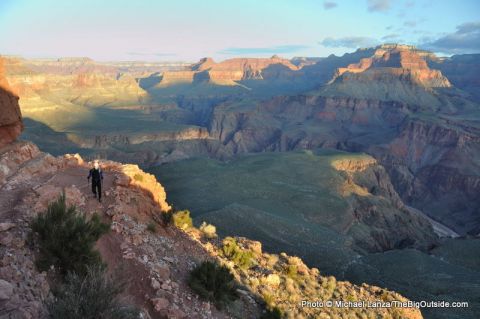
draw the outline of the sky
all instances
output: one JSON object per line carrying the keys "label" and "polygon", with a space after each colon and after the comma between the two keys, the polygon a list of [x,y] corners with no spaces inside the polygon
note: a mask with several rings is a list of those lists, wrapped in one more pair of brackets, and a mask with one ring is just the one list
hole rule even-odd
{"label": "sky", "polygon": [[138,0],[0,0],[0,55],[19,55],[29,58],[86,57],[101,61],[126,60],[171,61],[195,61],[207,56],[220,60],[236,57],[266,57],[276,54],[284,57],[341,55],[361,47],[369,47],[384,43],[402,43],[411,44],[444,55],[468,53],[480,53],[480,0],[315,0]]}

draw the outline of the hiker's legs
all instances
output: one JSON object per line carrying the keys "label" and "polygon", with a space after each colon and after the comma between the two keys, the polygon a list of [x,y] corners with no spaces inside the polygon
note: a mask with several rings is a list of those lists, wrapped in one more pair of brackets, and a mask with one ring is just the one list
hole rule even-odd
{"label": "hiker's legs", "polygon": [[96,183],[93,179],[92,181],[92,185],[91,183],[92,188],[92,192],[96,198],[97,196],[96,187]]}
{"label": "hiker's legs", "polygon": [[98,181],[97,184],[98,195],[98,199],[101,200],[102,194],[101,185],[101,181]]}

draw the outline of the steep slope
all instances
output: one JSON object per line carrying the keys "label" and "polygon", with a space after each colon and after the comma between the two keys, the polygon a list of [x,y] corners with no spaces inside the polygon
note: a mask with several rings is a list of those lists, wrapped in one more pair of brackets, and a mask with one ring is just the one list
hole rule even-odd
{"label": "steep slope", "polygon": [[429,59],[428,62],[430,67],[440,70],[451,82],[455,86],[469,93],[473,99],[475,99],[478,103],[480,100],[480,54],[466,54],[462,55],[454,55],[448,58],[440,59]]}
{"label": "steep slope", "polygon": [[[192,207],[192,211],[197,220],[205,219],[221,226],[223,235],[232,233],[243,236],[256,238],[270,243],[268,247],[277,250],[285,249],[285,240],[279,240],[282,232],[298,239],[287,242],[288,253],[296,253],[310,261],[322,259],[324,255],[334,255],[333,251],[345,249],[351,254],[355,251],[360,253],[375,252],[407,247],[427,248],[435,243],[436,238],[428,221],[409,211],[404,205],[393,188],[385,171],[370,156],[330,151],[267,154],[243,156],[225,163],[209,160],[197,159],[164,165],[152,171],[164,181],[173,201],[182,207]],[[256,231],[252,229],[249,211],[256,211]],[[293,223],[284,230],[274,230],[272,218],[284,226]],[[326,242],[329,237],[339,239],[338,247],[330,247]],[[322,267],[335,267],[334,263],[323,262],[317,265]],[[231,223],[232,214],[238,215],[237,222]],[[309,230],[295,234],[298,228]],[[306,243],[313,248],[306,249]],[[182,179],[189,180],[185,185]],[[265,235],[260,237],[263,228]]]}
{"label": "steep slope", "polygon": [[[422,318],[420,311],[414,308],[356,308],[351,310],[340,308],[318,309],[298,306],[298,302],[304,299],[315,300],[319,298],[337,300],[347,300],[350,296],[375,303],[380,295],[385,300],[409,301],[400,295],[380,288],[366,285],[359,287],[347,282],[337,282],[334,277],[326,278],[320,275],[318,270],[306,267],[300,259],[283,254],[279,256],[262,253],[260,243],[242,240],[242,249],[250,247],[255,250],[257,267],[248,271],[242,270],[221,254],[221,243],[205,239],[196,228],[186,232],[172,226],[160,225],[161,216],[172,207],[167,203],[164,189],[153,176],[142,171],[135,165],[126,165],[106,160],[102,164],[105,176],[103,187],[105,196],[102,204],[90,196],[85,176],[92,163],[87,163],[78,155],[67,155],[55,157],[40,151],[34,144],[27,142],[11,142],[0,147],[0,266],[0,315],[15,318],[43,318],[48,314],[44,301],[52,297],[50,289],[56,277],[49,273],[39,273],[35,265],[35,252],[29,243],[30,223],[33,217],[43,213],[50,202],[64,192],[68,203],[76,206],[88,216],[98,212],[103,220],[110,222],[111,232],[103,236],[97,243],[97,248],[110,269],[120,267],[122,276],[129,281],[125,296],[142,311],[142,318],[252,318],[260,316],[263,302],[278,307],[290,317],[313,315],[317,316],[351,314],[389,318]],[[216,260],[230,267],[238,280],[238,299],[232,307],[221,311],[194,295],[187,284],[187,279],[192,268],[203,260]],[[1,106],[6,113],[18,110],[17,99],[13,98]],[[281,285],[288,289],[289,295],[279,294],[277,288]],[[153,224],[154,230],[148,230],[147,224]],[[16,133],[8,137],[16,138]]]}

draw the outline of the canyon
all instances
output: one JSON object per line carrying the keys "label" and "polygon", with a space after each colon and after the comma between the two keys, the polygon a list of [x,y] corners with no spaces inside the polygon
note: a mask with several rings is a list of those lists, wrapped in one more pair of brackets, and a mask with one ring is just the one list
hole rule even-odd
{"label": "canyon", "polygon": [[[101,63],[85,58],[49,60],[31,60],[15,57],[0,58],[7,79],[2,82],[2,110],[19,98],[20,108],[12,108],[0,116],[2,145],[10,144],[25,126],[21,138],[36,143],[42,151],[58,156],[68,153],[80,153],[86,161],[98,158],[136,164],[155,175],[165,188],[173,206],[191,211],[197,225],[204,221],[218,226],[220,236],[234,235],[259,240],[270,253],[298,255],[309,265],[337,278],[359,284],[364,282],[392,289],[414,299],[446,298],[450,300],[461,300],[476,294],[479,268],[463,247],[477,252],[480,232],[480,159],[480,120],[478,90],[479,55],[461,55],[444,58],[411,46],[389,44],[355,51],[338,57],[287,60],[276,56],[269,58],[238,58],[217,62],[207,57],[196,63]],[[455,313],[421,310],[427,318],[451,318]],[[473,302],[472,311],[466,310],[462,318],[473,317],[478,305]],[[421,273],[426,277],[415,281],[419,289],[413,289],[411,279]],[[463,290],[453,283],[461,281]]]}
{"label": "canyon", "polygon": [[[2,110],[7,114],[0,124],[2,143],[0,147],[0,249],[0,316],[12,318],[41,318],[49,316],[45,301],[50,300],[55,286],[54,270],[40,272],[35,264],[36,252],[31,246],[30,225],[34,217],[44,213],[49,204],[63,194],[68,205],[73,205],[90,217],[99,212],[103,220],[109,221],[110,231],[97,242],[96,247],[109,268],[121,269],[120,276],[129,283],[124,296],[139,309],[142,318],[250,318],[259,317],[266,302],[293,318],[316,315],[318,309],[297,307],[301,300],[321,298],[344,300],[352,298],[373,302],[380,296],[386,301],[409,302],[398,293],[366,284],[356,285],[346,281],[337,281],[334,277],[320,275],[319,269],[307,267],[300,258],[282,253],[278,255],[262,251],[262,243],[238,237],[239,248],[254,253],[256,266],[250,269],[240,268],[222,254],[221,242],[208,238],[197,228],[183,229],[162,223],[162,215],[171,209],[165,190],[154,176],[143,171],[137,165],[106,161],[101,162],[105,177],[104,188],[105,200],[100,203],[85,192],[85,176],[92,164],[84,161],[79,154],[66,154],[56,157],[41,151],[34,143],[16,140],[23,126],[17,98],[13,93],[1,90],[0,95]],[[214,260],[227,266],[234,273],[239,297],[233,306],[226,309],[218,309],[209,302],[202,300],[188,288],[187,279],[194,266],[204,260]],[[351,309],[349,315],[391,318],[399,317],[415,319],[423,317],[417,308]],[[346,315],[343,308],[326,308],[323,315],[336,317]],[[335,161],[336,168],[349,170],[352,165]]]}

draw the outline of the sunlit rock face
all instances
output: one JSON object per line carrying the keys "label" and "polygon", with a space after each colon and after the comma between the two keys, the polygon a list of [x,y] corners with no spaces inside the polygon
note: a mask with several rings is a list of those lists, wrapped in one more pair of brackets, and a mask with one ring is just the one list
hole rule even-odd
{"label": "sunlit rock face", "polygon": [[210,58],[203,58],[197,63],[192,65],[189,70],[179,71],[171,71],[163,72],[159,85],[164,86],[179,83],[200,83],[202,82],[219,85],[237,85],[239,81],[250,80],[276,79],[284,77],[289,77],[293,76],[292,71],[296,71],[300,69],[289,60],[275,56],[269,58],[235,58],[226,60],[218,63]]}
{"label": "sunlit rock face", "polygon": [[13,94],[4,74],[4,62],[3,58],[0,58],[0,147],[5,145],[14,141],[21,132],[23,128],[23,125],[17,96]]}

